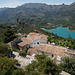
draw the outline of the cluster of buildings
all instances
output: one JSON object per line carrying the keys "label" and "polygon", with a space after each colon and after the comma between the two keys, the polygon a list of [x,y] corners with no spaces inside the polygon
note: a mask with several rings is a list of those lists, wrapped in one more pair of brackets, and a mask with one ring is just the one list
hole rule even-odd
{"label": "cluster of buildings", "polygon": [[62,61],[60,60],[66,56],[71,56],[75,57],[75,51],[73,50],[69,50],[68,48],[54,45],[49,44],[48,41],[48,36],[44,35],[45,34],[31,32],[31,33],[28,34],[27,37],[22,36],[20,33],[19,37],[20,36],[19,38],[15,40],[10,42],[11,47],[17,46],[17,48],[19,48],[22,52],[22,50],[27,49],[27,54],[32,56],[33,55],[45,53],[45,55],[49,55],[48,56],[53,58],[51,59],[56,59],[58,61]]}
{"label": "cluster of buildings", "polygon": [[21,38],[22,42],[18,43],[18,46],[20,50],[22,50],[32,48],[39,46],[44,43],[47,44],[48,40],[46,35],[38,33],[29,33],[26,38],[24,37]]}

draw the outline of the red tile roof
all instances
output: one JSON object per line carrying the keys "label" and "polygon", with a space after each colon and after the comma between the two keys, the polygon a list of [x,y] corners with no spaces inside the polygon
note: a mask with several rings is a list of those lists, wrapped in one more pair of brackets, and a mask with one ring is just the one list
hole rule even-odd
{"label": "red tile roof", "polygon": [[27,35],[35,35],[40,33],[31,32]]}

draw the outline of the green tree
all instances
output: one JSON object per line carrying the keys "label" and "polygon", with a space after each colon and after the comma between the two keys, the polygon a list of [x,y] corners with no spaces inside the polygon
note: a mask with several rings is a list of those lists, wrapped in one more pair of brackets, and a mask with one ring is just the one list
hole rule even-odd
{"label": "green tree", "polygon": [[38,60],[34,61],[26,67],[26,73],[29,75],[35,75],[36,72],[36,75],[40,75],[42,72],[42,74],[46,74],[59,75],[60,71],[61,73],[61,68],[60,70],[59,66],[56,65],[55,62],[45,55],[44,54],[40,55],[36,55],[35,58]]}
{"label": "green tree", "polygon": [[18,64],[17,60],[12,59],[7,57],[1,57],[0,55],[0,75],[25,75],[25,73],[23,69],[18,69],[16,66],[16,64]]}
{"label": "green tree", "polygon": [[19,55],[25,57],[27,54],[27,50],[26,49],[24,50],[19,52]]}
{"label": "green tree", "polygon": [[7,43],[11,41],[16,37],[14,33],[16,32],[12,29],[10,28],[8,28],[4,30],[3,35],[3,40],[6,44]]}
{"label": "green tree", "polygon": [[71,74],[71,75],[75,75],[75,58],[68,57],[64,57],[66,58],[63,58],[60,65],[63,69],[65,71]]}
{"label": "green tree", "polygon": [[8,56],[11,51],[9,48],[9,46],[7,44],[0,42],[0,54],[4,54],[2,55]]}
{"label": "green tree", "polygon": [[15,69],[11,75],[25,75],[25,73],[23,69],[17,69],[16,71]]}

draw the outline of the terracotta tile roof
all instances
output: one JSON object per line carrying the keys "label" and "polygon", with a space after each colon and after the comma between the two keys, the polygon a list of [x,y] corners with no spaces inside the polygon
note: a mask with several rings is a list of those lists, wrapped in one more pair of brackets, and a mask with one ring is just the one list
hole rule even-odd
{"label": "terracotta tile roof", "polygon": [[21,46],[22,47],[26,45],[24,42],[21,42],[17,44],[19,45],[17,46]]}
{"label": "terracotta tile roof", "polygon": [[27,39],[31,39],[33,42],[33,40],[42,39],[47,40],[47,36],[43,34],[41,35],[35,35],[28,37],[27,38]]}
{"label": "terracotta tile roof", "polygon": [[47,40],[48,40],[46,35],[42,34],[41,37],[42,39]]}
{"label": "terracotta tile roof", "polygon": [[66,51],[66,53],[67,53],[75,55],[75,50],[70,50]]}
{"label": "terracotta tile roof", "polygon": [[27,38],[24,37],[22,37],[21,40],[23,41]]}
{"label": "terracotta tile roof", "polygon": [[27,35],[33,35],[31,36],[30,36],[33,41],[33,39],[36,40],[42,38],[42,39],[47,40],[47,36],[43,34],[39,33],[31,32]]}
{"label": "terracotta tile roof", "polygon": [[37,55],[37,50],[48,53],[56,55],[56,57],[59,56],[63,57],[68,56],[69,56],[69,55],[65,53],[66,48],[57,46],[50,45],[46,44],[43,44],[38,47],[35,47],[28,50],[32,53],[30,54],[34,53],[34,50]]}
{"label": "terracotta tile roof", "polygon": [[18,43],[18,45],[23,47],[23,46],[31,44],[33,42],[31,40],[24,38],[20,39],[24,42]]}
{"label": "terracotta tile roof", "polygon": [[36,50],[36,48],[30,48],[29,50],[28,48],[27,54],[31,55],[36,54],[38,54]]}
{"label": "terracotta tile roof", "polygon": [[40,34],[40,33],[31,32],[27,35],[35,35]]}

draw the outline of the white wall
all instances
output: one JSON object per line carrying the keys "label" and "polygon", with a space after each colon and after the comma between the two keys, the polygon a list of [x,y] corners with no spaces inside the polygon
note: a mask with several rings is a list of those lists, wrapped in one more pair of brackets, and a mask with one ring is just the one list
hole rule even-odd
{"label": "white wall", "polygon": [[[46,53],[44,54],[50,57],[52,57],[52,54],[48,53]],[[37,50],[38,55],[39,54],[42,54],[44,52]]]}
{"label": "white wall", "polygon": [[48,53],[46,53],[44,54],[50,57],[52,57],[52,54]]}
{"label": "white wall", "polygon": [[[39,46],[43,43],[41,42],[46,42],[47,44],[47,41],[42,39],[37,39],[39,40],[34,40],[32,44],[29,46],[31,47]],[[38,45],[38,43],[39,43],[39,44]]]}
{"label": "white wall", "polygon": [[61,56],[57,56],[57,60],[60,61],[61,61]]}

